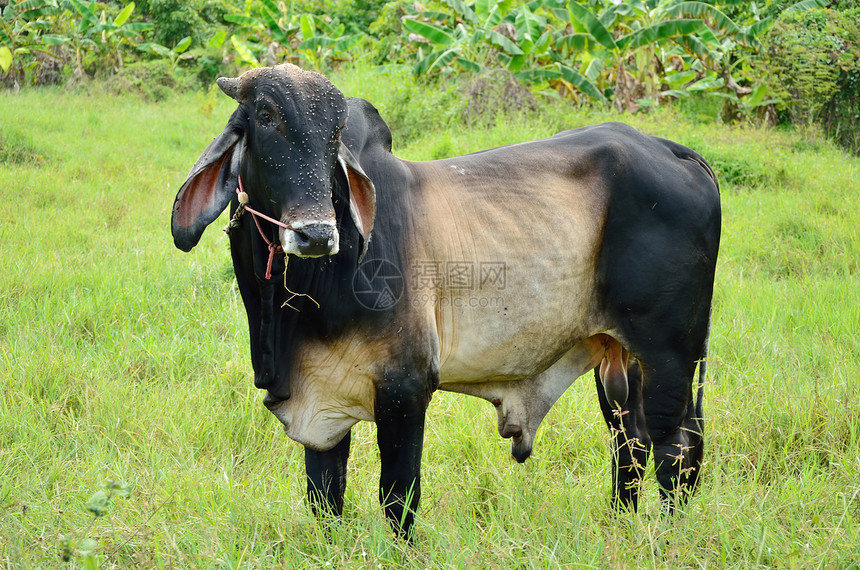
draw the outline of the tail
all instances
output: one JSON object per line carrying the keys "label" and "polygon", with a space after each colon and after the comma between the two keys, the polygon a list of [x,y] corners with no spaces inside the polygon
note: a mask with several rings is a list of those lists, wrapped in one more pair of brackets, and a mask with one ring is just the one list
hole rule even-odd
{"label": "tail", "polygon": [[697,153],[691,149],[676,142],[661,138],[675,156],[684,160],[689,160],[696,163],[703,169],[713,182],[719,193],[719,183],[714,172],[708,163]]}
{"label": "tail", "polygon": [[709,341],[711,326],[711,317],[709,313],[708,326],[704,342],[702,348],[699,364],[699,373],[695,407],[695,416],[700,423],[704,421],[703,410],[703,405],[704,389],[706,374],[709,345]]}
{"label": "tail", "polygon": [[700,156],[698,154],[694,154],[686,157],[684,157],[695,162],[704,169],[709,176],[712,180],[719,191],[719,183],[715,174],[708,163]]}

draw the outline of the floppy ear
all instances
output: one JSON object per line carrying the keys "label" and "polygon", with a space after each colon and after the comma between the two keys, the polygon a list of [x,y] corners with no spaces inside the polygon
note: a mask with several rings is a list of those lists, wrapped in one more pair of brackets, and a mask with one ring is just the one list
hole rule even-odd
{"label": "floppy ear", "polygon": [[171,223],[171,229],[176,247],[188,253],[198,242],[205,228],[220,215],[229,203],[238,184],[239,167],[244,148],[244,116],[239,109],[234,113],[225,129],[206,149],[197,161],[177,194],[173,208]]}
{"label": "floppy ear", "polygon": [[374,184],[367,176],[349,149],[341,141],[338,154],[338,162],[345,174],[348,181],[349,189],[350,214],[363,238],[364,242],[358,261],[360,262],[367,251],[373,228],[376,210],[376,194]]}

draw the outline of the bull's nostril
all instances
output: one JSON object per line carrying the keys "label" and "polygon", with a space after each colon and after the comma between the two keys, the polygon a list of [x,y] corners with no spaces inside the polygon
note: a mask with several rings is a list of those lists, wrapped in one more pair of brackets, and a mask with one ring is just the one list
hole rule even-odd
{"label": "bull's nostril", "polygon": [[523,434],[521,426],[517,424],[512,424],[506,423],[503,427],[502,431],[500,435],[504,438],[521,438]]}
{"label": "bull's nostril", "polygon": [[314,224],[308,224],[295,231],[296,245],[298,246],[300,253],[311,256],[318,255],[329,255],[336,242],[336,228],[334,224],[324,223],[316,223]]}
{"label": "bull's nostril", "polygon": [[309,257],[313,258],[334,255],[339,252],[339,234],[335,223],[331,222],[296,222],[289,228],[281,232],[281,242],[284,253],[291,254],[301,257]]}

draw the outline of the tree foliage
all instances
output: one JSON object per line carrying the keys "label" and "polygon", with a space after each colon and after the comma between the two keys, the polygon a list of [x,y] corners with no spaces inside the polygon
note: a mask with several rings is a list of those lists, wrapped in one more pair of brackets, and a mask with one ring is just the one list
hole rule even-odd
{"label": "tree foliage", "polygon": [[854,8],[845,12],[823,9],[783,14],[762,39],[765,47],[758,66],[766,72],[766,80],[777,100],[776,107],[786,121],[803,125],[820,122],[829,134],[856,152],[860,152],[860,32],[860,8]]}
{"label": "tree foliage", "polygon": [[54,83],[66,74],[77,79],[101,72],[109,73],[122,67],[124,47],[135,45],[144,33],[153,29],[153,24],[131,21],[135,6],[133,1],[110,11],[94,3],[80,0],[24,0],[4,8],[0,21],[0,66],[6,83],[17,83],[22,80],[35,83]]}
{"label": "tree foliage", "polygon": [[[727,117],[749,118],[761,115],[761,109],[776,110],[781,120],[800,123],[823,122],[836,138],[857,147],[858,10],[852,2],[819,0],[767,0],[756,2],[729,0],[428,0],[424,5],[408,0],[293,0],[205,1],[149,0],[100,2],[83,0],[12,0],[0,16],[0,86],[81,81],[94,76],[131,76],[133,84],[161,70],[175,77],[195,77],[208,86],[217,75],[238,73],[240,69],[288,61],[324,72],[357,56],[377,64],[407,65],[421,78],[474,78],[500,69],[539,96],[562,96],[579,104],[611,106],[622,112],[633,112],[694,95],[722,98]],[[158,82],[165,87],[178,84],[172,80]]]}
{"label": "tree foliage", "polygon": [[[469,5],[459,0],[449,0],[432,10],[411,10],[403,23],[408,41],[417,46],[415,74],[451,73],[454,68],[474,72],[497,67],[508,68],[520,81],[540,88],[547,85],[578,100],[584,98],[601,104],[611,100],[618,110],[631,111],[692,94],[716,92],[733,96],[752,94],[754,90],[740,88],[731,75],[738,62],[760,48],[759,36],[772,25],[772,18],[760,16],[754,9],[730,15],[715,1],[660,0],[567,2],[560,0],[535,0],[514,7],[512,1],[481,0]],[[818,0],[804,0],[790,6],[788,10],[799,12],[822,3]],[[754,99],[763,102],[763,91],[759,88]]]}

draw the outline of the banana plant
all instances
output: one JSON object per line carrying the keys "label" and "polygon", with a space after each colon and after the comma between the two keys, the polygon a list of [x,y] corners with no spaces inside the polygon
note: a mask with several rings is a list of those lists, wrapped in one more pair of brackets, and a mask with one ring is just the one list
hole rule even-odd
{"label": "banana plant", "polygon": [[295,17],[287,17],[286,9],[282,10],[273,0],[260,0],[261,5],[256,12],[243,14],[231,14],[225,15],[225,20],[238,25],[243,32],[242,37],[236,34],[230,35],[230,43],[240,62],[251,67],[260,67],[259,58],[265,55],[267,59],[278,59],[293,49],[298,43],[297,35],[299,28]]}
{"label": "banana plant", "polygon": [[186,36],[179,41],[173,48],[169,48],[160,44],[152,42],[142,43],[136,47],[141,51],[153,54],[168,60],[171,70],[176,69],[181,61],[196,58],[200,53],[188,52],[189,47],[191,46],[192,40],[191,36]]}
{"label": "banana plant", "polygon": [[521,71],[530,60],[537,60],[551,49],[552,33],[545,18],[534,13],[528,3],[511,10],[512,1],[486,0],[475,1],[473,8],[458,0],[449,0],[451,12],[413,11],[409,17],[403,20],[403,29],[410,34],[408,41],[418,46],[418,60],[413,71],[417,76],[446,70],[453,62],[466,71],[479,72],[488,67],[505,67],[515,74]]}
{"label": "banana plant", "polygon": [[53,26],[53,18],[63,12],[56,1],[36,0],[26,0],[5,7],[0,18],[0,68],[2,72],[21,77],[37,67],[39,63],[34,54],[39,52],[50,54],[50,44],[46,45],[42,39]]}
{"label": "banana plant", "polygon": [[[702,18],[688,16],[707,13],[721,22],[732,22],[726,16],[714,8],[701,2],[674,2],[670,0],[661,2],[638,1],[607,6],[602,13],[596,14],[585,6],[572,2],[567,5],[569,21],[574,30],[588,38],[589,70],[594,80],[613,95],[613,102],[618,110],[633,111],[659,100],[666,70],[675,71],[689,70],[693,59],[715,56],[719,48],[719,43]],[[706,77],[697,73],[691,79],[700,80]],[[688,5],[690,12],[678,7],[682,4]],[[673,68],[671,57],[675,56]]]}
{"label": "banana plant", "polygon": [[124,43],[132,46],[137,45],[131,40],[152,29],[154,25],[147,23],[134,23],[128,21],[135,7],[134,1],[127,4],[112,21],[108,22],[106,13],[103,9],[98,17],[94,11],[98,7],[95,1],[87,3],[80,0],[63,0],[62,6],[80,19],[74,30],[67,34],[50,34],[42,38],[44,42],[56,45],[68,43],[74,48],[75,75],[79,77],[83,76],[83,52],[88,51],[102,51],[107,65],[117,69],[123,66],[121,47]]}
{"label": "banana plant", "polygon": [[[143,34],[153,29],[153,24],[142,22],[133,22],[129,20],[135,9],[135,2],[129,2],[112,20],[108,20],[107,13],[103,9],[97,18],[92,9],[98,4],[94,2],[87,6],[77,0],[69,0],[70,4],[74,7],[90,27],[86,31],[94,38],[98,45],[99,50],[111,56],[115,70],[124,65],[121,46],[136,47]],[[95,24],[91,23],[95,20]]]}
{"label": "banana plant", "polygon": [[362,34],[345,35],[345,25],[338,22],[331,23],[310,14],[304,14],[299,18],[300,32],[302,40],[296,49],[314,68],[321,69],[329,62],[344,58],[345,54],[363,38]]}
{"label": "banana plant", "polygon": [[[412,11],[403,22],[407,42],[417,48],[416,75],[482,70],[501,66],[510,70],[520,81],[540,89],[547,84],[579,100],[607,103],[610,98],[618,110],[632,111],[669,99],[700,93],[732,93],[739,97],[752,94],[755,87],[739,87],[730,74],[739,59],[759,48],[757,37],[771,24],[770,18],[760,18],[754,3],[741,12],[746,21],[735,21],[720,7],[741,4],[736,0],[627,0],[533,0],[512,8],[512,1],[476,0],[469,5],[460,0],[447,0],[443,8],[433,11]],[[804,10],[825,4],[827,0],[801,0],[787,10]],[[766,101],[760,91],[756,91],[756,105]]]}
{"label": "banana plant", "polygon": [[475,61],[472,53],[472,37],[463,24],[456,25],[453,29],[437,24],[414,19],[404,19],[403,24],[403,29],[424,39],[421,43],[429,45],[429,53],[425,54],[423,45],[419,46],[417,55],[418,60],[413,69],[414,75],[422,75],[429,74],[443,70],[453,62],[470,71],[479,72],[483,69],[483,65]]}
{"label": "banana plant", "polygon": [[[504,67],[523,83],[535,86],[553,83],[562,83],[584,93],[592,100],[606,102],[604,95],[587,76],[572,68],[563,56],[584,48],[592,37],[582,33],[565,34],[554,29],[551,20],[564,3],[557,0],[535,0],[512,9],[510,1],[478,0],[470,7],[459,0],[449,0],[450,12],[415,12],[403,21],[403,29],[409,33],[411,43],[419,44],[418,59],[413,71],[417,76],[450,70],[452,63],[467,71],[478,72],[488,68]],[[548,16],[540,15],[538,11],[545,11]]]}
{"label": "banana plant", "polygon": [[[634,111],[641,107],[655,104],[667,97],[677,98],[699,93],[717,93],[731,87],[738,96],[753,93],[752,87],[739,90],[729,74],[739,50],[756,49],[758,44],[757,36],[771,24],[769,19],[754,19],[746,25],[737,24],[712,1],[661,0],[637,0],[623,3],[608,2],[597,13],[576,2],[567,2],[569,21],[574,30],[586,38],[582,43],[591,65],[603,69],[592,79],[608,92],[612,91],[614,105],[620,110]],[[805,10],[822,4],[824,0],[803,0],[788,8],[792,10]],[[762,92],[756,91],[757,99],[763,100]]]}
{"label": "banana plant", "polygon": [[239,26],[245,32],[241,38],[235,34],[230,37],[231,44],[238,58],[242,63],[255,67],[260,66],[260,59],[264,54],[271,64],[300,54],[312,67],[319,69],[330,62],[343,59],[362,38],[362,34],[345,34],[346,25],[338,22],[328,22],[323,18],[309,14],[288,14],[285,5],[276,5],[273,0],[260,0],[262,6],[254,13],[225,15],[226,20]]}
{"label": "banana plant", "polygon": [[135,7],[134,2],[128,4],[110,21],[103,9],[98,17],[94,11],[96,2],[86,3],[79,0],[24,0],[6,8],[0,21],[0,43],[6,48],[0,58],[7,63],[3,71],[8,71],[16,65],[23,74],[33,69],[40,64],[33,54],[40,52],[57,60],[56,50],[60,46],[68,46],[71,50],[75,76],[83,76],[83,54],[87,51],[101,51],[109,65],[117,68],[123,66],[121,50],[123,45],[133,46],[142,33],[152,29],[152,25],[147,23],[135,23],[129,21]]}

